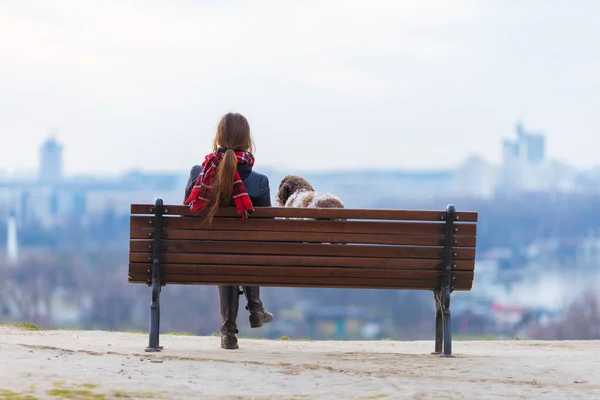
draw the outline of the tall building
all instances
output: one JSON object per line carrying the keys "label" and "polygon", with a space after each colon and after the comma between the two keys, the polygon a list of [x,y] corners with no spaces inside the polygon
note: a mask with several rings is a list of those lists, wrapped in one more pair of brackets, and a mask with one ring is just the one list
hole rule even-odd
{"label": "tall building", "polygon": [[18,249],[17,226],[17,222],[15,213],[11,210],[8,221],[7,228],[7,245],[6,243],[7,251],[7,260],[9,264],[15,264],[18,260]]}
{"label": "tall building", "polygon": [[525,131],[521,122],[517,122],[515,126],[516,139],[504,139],[502,145],[502,162],[497,189],[497,194],[504,195],[524,191],[546,190],[548,185],[547,161],[545,158],[545,138],[543,134],[539,133]]}
{"label": "tall building", "polygon": [[545,138],[543,134],[525,131],[521,122],[517,122],[515,129],[517,135],[516,140],[503,140],[503,161],[505,164],[515,161],[519,161],[529,163],[539,163],[543,161],[545,157]]}
{"label": "tall building", "polygon": [[502,152],[503,150],[502,158],[503,162],[507,164],[507,161],[518,160],[519,158],[519,147],[518,142],[513,141],[505,139],[504,138],[503,143]]}
{"label": "tall building", "polygon": [[527,153],[526,157],[528,161],[534,163],[538,163],[543,161],[545,157],[545,139],[543,135],[539,134],[529,134],[527,138]]}
{"label": "tall building", "polygon": [[48,138],[42,145],[40,149],[40,155],[39,178],[42,182],[55,183],[61,181],[63,177],[63,146],[53,138]]}

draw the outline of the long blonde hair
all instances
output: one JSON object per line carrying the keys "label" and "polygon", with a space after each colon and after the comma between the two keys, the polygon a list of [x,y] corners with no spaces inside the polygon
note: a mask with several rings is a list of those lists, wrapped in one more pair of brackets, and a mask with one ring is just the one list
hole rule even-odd
{"label": "long blonde hair", "polygon": [[213,144],[213,153],[219,150],[224,151],[224,155],[223,159],[217,167],[215,179],[211,193],[206,220],[211,222],[219,207],[228,205],[231,199],[235,174],[238,165],[235,151],[241,151],[254,152],[254,144],[248,121],[244,116],[238,113],[227,113],[221,119],[218,125]]}

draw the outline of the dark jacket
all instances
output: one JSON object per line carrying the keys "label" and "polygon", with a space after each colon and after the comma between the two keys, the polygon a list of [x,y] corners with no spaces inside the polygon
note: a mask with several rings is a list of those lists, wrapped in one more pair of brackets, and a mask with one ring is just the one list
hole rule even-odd
{"label": "dark jacket", "polygon": [[[267,176],[252,170],[252,166],[249,164],[241,164],[236,167],[254,207],[264,207],[271,206],[270,190],[269,181]],[[199,164],[192,167],[185,190],[185,196],[184,201],[188,198],[195,183],[200,173],[202,167]],[[229,206],[234,206],[233,198]]]}

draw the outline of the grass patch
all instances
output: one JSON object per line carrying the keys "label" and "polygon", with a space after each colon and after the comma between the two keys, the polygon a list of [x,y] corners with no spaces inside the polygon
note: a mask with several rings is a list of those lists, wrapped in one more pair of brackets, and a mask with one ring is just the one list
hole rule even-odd
{"label": "grass patch", "polygon": [[387,397],[391,396],[388,394],[377,394],[375,395],[363,397],[366,399],[378,399]]}
{"label": "grass patch", "polygon": [[[87,400],[104,400],[108,398],[134,399],[148,399],[161,398],[150,392],[137,392],[113,391],[109,394],[99,393],[95,393],[92,389],[97,389],[98,385],[89,383],[70,386],[65,386],[65,381],[54,382],[54,389],[49,390],[45,393],[50,397],[62,399]],[[38,400],[34,397],[2,397],[0,390],[0,400]]]}
{"label": "grass patch", "polygon": [[[46,329],[35,324],[26,322],[18,323],[0,322],[0,326],[4,326],[11,327],[29,331],[42,331],[46,330]],[[93,329],[84,329],[80,327],[59,327],[51,329],[61,331],[88,331]],[[108,332],[118,332],[127,333],[142,334],[146,334],[149,332],[136,329],[131,330],[108,330]],[[173,332],[166,334],[179,335],[187,335],[191,336],[194,334],[187,333],[183,333]]]}
{"label": "grass patch", "polygon": [[453,338],[453,340],[460,341],[512,341],[510,340],[518,341],[529,340],[528,338],[516,336],[517,337],[506,337],[486,336],[458,336]]}
{"label": "grass patch", "polygon": [[98,385],[92,384],[84,384],[78,385],[79,387],[64,387],[65,381],[58,381],[54,383],[54,389],[49,390],[46,392],[48,396],[64,399],[91,400],[104,400],[106,397],[106,395],[101,393],[95,393],[89,389],[94,389],[98,387]]}
{"label": "grass patch", "polygon": [[165,333],[165,335],[182,336],[197,336],[196,334],[185,332],[167,332],[169,333]]}
{"label": "grass patch", "polygon": [[503,340],[497,337],[473,336],[458,336],[451,339],[454,341],[494,341]]}
{"label": "grass patch", "polygon": [[57,388],[46,391],[49,396],[65,399],[90,400],[103,400],[107,397],[104,394],[96,393],[86,389]]}
{"label": "grass patch", "polygon": [[20,329],[31,331],[41,331],[45,329],[33,323],[20,323],[22,324],[17,324],[16,327],[18,327]]}
{"label": "grass patch", "polygon": [[141,393],[129,393],[121,391],[113,391],[112,395],[116,398],[125,398],[123,399],[131,398],[142,399],[140,398],[147,399],[155,398],[155,397],[154,393],[149,392]]}
{"label": "grass patch", "polygon": [[128,333],[137,334],[147,334],[148,332],[135,329],[131,330],[109,330],[108,332]]}
{"label": "grass patch", "polygon": [[141,330],[135,329],[131,330],[129,330],[121,331],[126,333],[141,334],[145,334],[149,333]]}
{"label": "grass patch", "polygon": [[0,400],[38,400],[38,398],[29,394],[22,394],[18,393],[8,390],[0,389]]}
{"label": "grass patch", "polygon": [[0,326],[6,326],[29,331],[41,331],[45,329],[33,323],[22,322],[24,323],[0,323]]}
{"label": "grass patch", "polygon": [[284,335],[280,336],[277,340],[283,341],[287,341],[291,340],[290,337],[286,336],[287,335]]}

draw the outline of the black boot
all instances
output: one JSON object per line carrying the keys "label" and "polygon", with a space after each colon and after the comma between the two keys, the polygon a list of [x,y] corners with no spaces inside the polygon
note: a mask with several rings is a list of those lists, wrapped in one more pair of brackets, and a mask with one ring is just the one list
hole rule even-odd
{"label": "black boot", "polygon": [[260,286],[244,286],[243,288],[248,304],[246,308],[250,313],[249,319],[251,328],[256,328],[260,327],[265,323],[269,323],[274,319],[273,315],[265,310],[262,303],[260,299]]}
{"label": "black boot", "polygon": [[238,333],[236,320],[239,306],[239,287],[235,286],[219,286],[221,314],[222,318],[221,333],[221,347],[225,349],[238,349],[238,342],[235,335]]}

